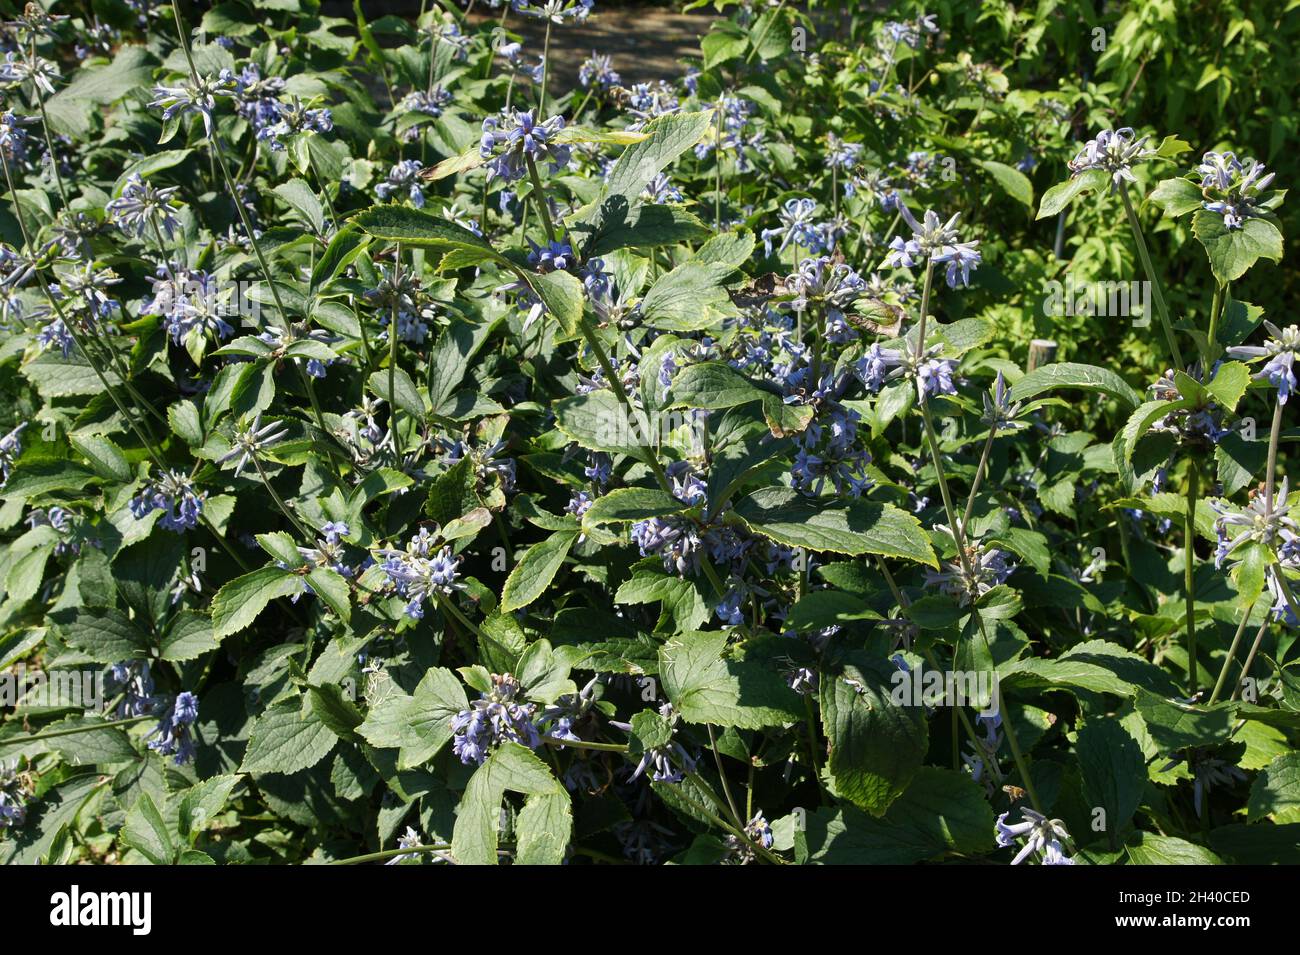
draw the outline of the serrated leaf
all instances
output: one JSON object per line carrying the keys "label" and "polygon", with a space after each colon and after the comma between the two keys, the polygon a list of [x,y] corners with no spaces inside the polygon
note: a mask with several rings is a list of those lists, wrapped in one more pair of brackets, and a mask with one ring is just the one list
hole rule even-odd
{"label": "serrated leaf", "polygon": [[929,541],[916,518],[894,506],[855,499],[809,498],[791,489],[774,487],[759,490],[739,502],[734,512],[752,532],[789,546],[856,556],[867,554],[901,558],[939,568]]}

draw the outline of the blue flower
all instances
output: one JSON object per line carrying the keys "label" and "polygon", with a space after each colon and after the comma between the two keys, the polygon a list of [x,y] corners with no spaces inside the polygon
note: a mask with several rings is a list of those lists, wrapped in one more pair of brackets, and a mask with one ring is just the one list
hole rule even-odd
{"label": "blue flower", "polygon": [[395,193],[405,191],[412,204],[417,208],[423,208],[425,201],[419,174],[423,164],[417,160],[403,160],[391,167],[385,181],[376,186],[376,193],[380,199],[386,200]]}
{"label": "blue flower", "polygon": [[148,482],[130,502],[128,507],[135,518],[141,519],[156,509],[165,512],[157,523],[165,529],[180,533],[197,526],[206,494],[195,491],[192,480],[187,476],[174,470],[167,470],[159,477]]}
{"label": "blue flower", "polygon": [[175,765],[182,765],[190,761],[196,752],[191,728],[198,717],[198,698],[192,693],[187,691],[178,694],[172,707],[163,714],[157,727],[149,734],[149,738],[159,737],[148,743],[148,747],[161,755],[172,756]]}
{"label": "blue flower", "polygon": [[522,688],[513,675],[508,674],[491,674],[491,689],[452,718],[453,752],[465,764],[482,764],[493,748],[504,742],[517,742],[533,750],[541,744],[541,736],[534,722],[536,704],[521,701]]}
{"label": "blue flower", "polygon": [[554,116],[539,124],[532,111],[503,111],[499,117],[488,117],[483,121],[480,142],[480,157],[492,160],[488,163],[489,177],[499,177],[508,182],[519,180],[527,174],[527,159],[537,163],[549,161],[551,174],[557,173],[569,164],[572,155],[570,146],[553,143],[554,136],[566,127],[563,116]]}
{"label": "blue flower", "polygon": [[1017,840],[1024,837],[1026,842],[1010,864],[1017,865],[1035,853],[1040,853],[1042,865],[1074,865],[1073,860],[1063,854],[1062,840],[1068,842],[1070,837],[1061,821],[1047,818],[1034,810],[1022,807],[1020,811],[1022,821],[1014,824],[1007,823],[1008,812],[1001,813],[996,822],[996,841],[999,846],[1004,847],[1015,845]]}

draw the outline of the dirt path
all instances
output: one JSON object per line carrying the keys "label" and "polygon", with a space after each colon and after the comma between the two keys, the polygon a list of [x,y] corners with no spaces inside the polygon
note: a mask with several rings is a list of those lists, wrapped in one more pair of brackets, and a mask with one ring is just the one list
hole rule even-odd
{"label": "dirt path", "polygon": [[[680,62],[683,57],[699,55],[699,38],[707,32],[714,17],[706,14],[683,14],[661,7],[603,7],[598,0],[595,13],[586,23],[553,27],[550,46],[552,93],[576,86],[580,64],[593,52],[612,55],[614,69],[619,72],[625,85],[657,79],[673,79],[681,76],[687,68]],[[544,22],[512,14],[507,20],[507,29],[523,36],[526,49],[530,55],[541,55],[545,27]],[[470,14],[473,22],[483,22],[479,10]]]}

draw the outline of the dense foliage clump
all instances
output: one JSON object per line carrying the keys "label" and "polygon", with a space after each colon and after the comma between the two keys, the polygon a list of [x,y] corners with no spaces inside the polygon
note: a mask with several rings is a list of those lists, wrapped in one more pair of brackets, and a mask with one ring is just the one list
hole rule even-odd
{"label": "dense foliage clump", "polygon": [[1300,578],[1300,494],[1289,490],[1293,366],[1300,339],[1281,262],[1293,118],[1261,88],[1288,61],[1297,13],[1215,2],[1196,21],[1222,19],[1211,56],[1168,3],[1100,17],[1085,3],[898,5],[878,16],[856,4],[754,7],[725,2],[679,80],[639,80],[634,63],[593,52],[563,90],[550,61],[592,0],[434,5],[414,21],[323,16],[317,0],[109,3],[14,10],[3,28],[0,248],[0,582],[0,858],[13,862],[908,863],[933,860],[1057,864],[1276,862],[1300,857],[1300,672],[1293,660]]}

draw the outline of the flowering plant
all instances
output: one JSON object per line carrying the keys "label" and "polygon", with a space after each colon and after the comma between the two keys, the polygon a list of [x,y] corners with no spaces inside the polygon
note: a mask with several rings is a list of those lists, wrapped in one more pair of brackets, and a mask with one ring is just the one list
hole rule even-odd
{"label": "flowering plant", "polygon": [[[225,3],[199,16],[177,1],[131,4],[131,16],[27,10],[4,26],[0,144],[8,210],[0,221],[0,352],[8,417],[0,431],[0,859],[17,862],[898,863],[977,857],[1009,864],[1296,861],[1300,679],[1293,658],[1300,548],[1286,416],[1300,329],[1247,300],[1282,255],[1284,184],[1261,162],[1222,146],[1195,158],[1136,111],[1095,132],[1096,89],[1025,81],[1019,44],[954,54],[944,35],[960,14],[901,3],[885,17],[852,6],[848,32],[811,49],[800,41],[816,23],[784,5],[716,19],[684,77],[640,82],[633,62],[584,49],[574,88],[560,91],[550,60],[569,27],[600,15],[591,0],[497,3],[486,20],[442,3],[413,23],[320,18],[316,0]],[[1039,313],[1049,283],[1128,275],[1150,291],[1135,314]]]}

